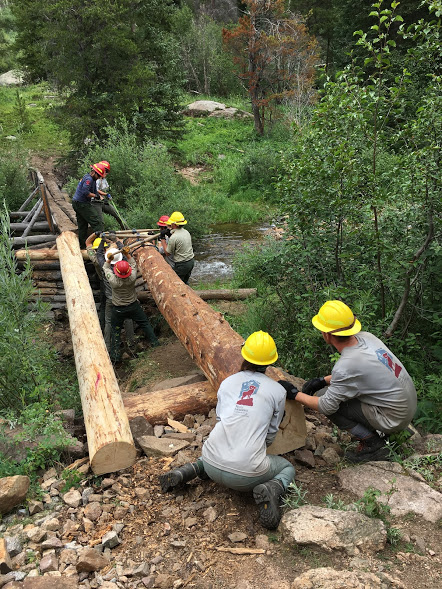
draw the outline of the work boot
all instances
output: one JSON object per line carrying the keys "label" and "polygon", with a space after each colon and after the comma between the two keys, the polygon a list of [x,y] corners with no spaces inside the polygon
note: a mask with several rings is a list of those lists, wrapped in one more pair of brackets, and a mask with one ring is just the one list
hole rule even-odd
{"label": "work boot", "polygon": [[359,463],[373,461],[386,461],[390,460],[391,454],[390,450],[385,444],[385,440],[377,435],[375,435],[360,441],[358,448],[353,451],[349,451],[345,453],[345,458],[348,462],[355,463]]}
{"label": "work boot", "polygon": [[167,473],[159,476],[159,480],[162,492],[165,493],[170,491],[174,488],[191,480],[199,476],[201,469],[197,463],[188,463]]}
{"label": "work boot", "polygon": [[259,519],[262,526],[272,530],[277,528],[282,516],[282,512],[280,504],[280,500],[285,491],[283,485],[275,479],[274,479],[258,485],[253,489],[253,496],[259,508]]}

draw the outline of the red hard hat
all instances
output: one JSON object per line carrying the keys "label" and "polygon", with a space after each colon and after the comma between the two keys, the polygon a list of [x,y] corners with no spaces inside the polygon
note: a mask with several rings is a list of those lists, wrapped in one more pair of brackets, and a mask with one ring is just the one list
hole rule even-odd
{"label": "red hard hat", "polygon": [[128,262],[124,260],[121,260],[114,265],[114,271],[115,275],[121,278],[126,278],[130,276],[132,272],[132,268]]}
{"label": "red hard hat", "polygon": [[99,162],[99,165],[103,167],[109,172],[110,172],[111,168],[109,162],[104,160]]}
{"label": "red hard hat", "polygon": [[103,165],[99,163],[97,163],[90,166],[100,177],[103,177],[105,173],[105,169]]}
{"label": "red hard hat", "polygon": [[167,225],[167,221],[169,220],[169,216],[167,215],[162,215],[157,223],[158,226],[166,227]]}

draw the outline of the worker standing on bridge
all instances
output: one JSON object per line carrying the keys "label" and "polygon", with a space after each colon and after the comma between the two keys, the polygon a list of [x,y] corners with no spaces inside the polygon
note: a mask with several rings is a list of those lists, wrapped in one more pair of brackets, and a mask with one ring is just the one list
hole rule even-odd
{"label": "worker standing on bridge", "polygon": [[98,197],[92,200],[92,203],[95,207],[103,223],[103,212],[115,218],[119,224],[121,229],[125,229],[124,223],[112,203],[112,198],[109,192],[109,184],[107,180],[107,176],[110,172],[110,165],[108,161],[104,160],[99,162],[99,166],[103,167],[105,173],[103,177],[98,179],[96,182],[97,193]]}
{"label": "worker standing on bridge", "polygon": [[[330,375],[320,378],[313,378],[305,383],[301,392],[297,392],[291,383],[280,381],[287,390],[294,394],[298,402],[325,415],[341,429],[348,431],[354,440],[360,441],[356,451],[346,452],[346,459],[353,463],[390,459],[391,452],[385,443],[388,438],[382,437],[377,433],[392,434],[405,430],[410,423],[416,411],[417,401],[416,391],[411,378],[402,364],[383,342],[371,333],[361,331],[361,324],[347,305],[339,300],[326,301],[312,321],[313,325],[321,332],[325,342],[335,348],[341,356],[334,366]],[[325,387],[329,387],[322,396],[312,396]]]}
{"label": "worker standing on bridge", "polygon": [[102,219],[99,214],[96,207],[92,205],[92,199],[97,198],[96,180],[105,176],[105,168],[98,164],[92,164],[90,173],[85,174],[78,184],[73,199],[72,205],[75,211],[77,220],[79,241],[81,250],[86,248],[85,242],[88,235],[88,224],[94,232],[102,233],[104,227]]}
{"label": "worker standing on bridge", "polygon": [[192,241],[190,233],[183,227],[187,222],[181,212],[175,211],[168,219],[167,224],[171,229],[171,235],[168,241],[165,254],[169,257],[172,256],[174,261],[174,270],[184,283],[187,284],[194,266],[194,254],[192,246]]}
{"label": "worker standing on bridge", "polygon": [[277,360],[278,356],[274,339],[267,333],[260,331],[250,335],[241,348],[241,353],[244,359],[241,371],[225,379],[221,384],[217,393],[218,399],[216,410],[217,422],[202,449],[202,457],[194,463],[188,463],[159,477],[162,492],[167,492],[184,483],[197,477],[210,479],[232,489],[245,492],[252,491],[260,512],[260,522],[265,528],[276,529],[281,518],[281,497],[295,477],[295,470],[291,463],[282,457],[266,454],[266,449],[274,440],[284,413],[286,394],[284,387],[265,375],[266,368]]}
{"label": "worker standing on bridge", "polygon": [[104,274],[112,289],[111,339],[111,346],[110,357],[112,362],[116,363],[120,362],[121,356],[120,344],[121,336],[121,329],[125,319],[132,319],[142,328],[146,338],[152,347],[158,346],[159,342],[147,317],[137,298],[135,287],[137,272],[136,262],[130,252],[130,248],[123,248],[122,253],[127,259],[118,261],[112,268],[109,256],[103,266]]}

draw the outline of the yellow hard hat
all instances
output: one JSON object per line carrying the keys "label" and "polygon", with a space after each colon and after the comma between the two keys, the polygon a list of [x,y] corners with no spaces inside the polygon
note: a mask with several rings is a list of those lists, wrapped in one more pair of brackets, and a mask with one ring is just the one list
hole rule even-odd
{"label": "yellow hard hat", "polygon": [[259,331],[251,334],[242,346],[241,353],[244,359],[251,363],[258,365],[268,365],[274,363],[278,357],[276,345],[272,337],[267,332]]}
{"label": "yellow hard hat", "polygon": [[361,331],[361,323],[354,315],[350,308],[344,302],[337,300],[332,300],[325,303],[320,309],[317,315],[313,317],[312,322],[315,327],[322,332],[329,333],[338,336],[343,336],[354,335]]}
{"label": "yellow hard hat", "polygon": [[[93,250],[94,249],[97,249],[100,244],[102,240],[103,239],[99,237],[95,239],[92,245]],[[105,241],[104,246],[104,247],[108,247],[108,245]]]}
{"label": "yellow hard hat", "polygon": [[179,225],[183,225],[187,224],[187,222],[181,212],[175,211],[170,216],[167,222],[168,225],[174,224]]}

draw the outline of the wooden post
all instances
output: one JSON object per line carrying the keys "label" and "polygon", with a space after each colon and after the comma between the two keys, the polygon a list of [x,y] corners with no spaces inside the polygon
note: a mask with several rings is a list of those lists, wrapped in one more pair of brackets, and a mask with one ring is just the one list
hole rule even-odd
{"label": "wooden post", "polygon": [[[137,250],[134,256],[159,309],[194,361],[205,374],[214,390],[218,390],[219,386],[224,379],[240,370],[243,360],[240,352],[243,341],[242,337],[232,329],[221,313],[216,312],[189,287],[183,283],[155,248],[148,247]],[[288,402],[286,406],[287,417],[284,432],[280,430],[275,441],[278,445],[278,453],[284,453],[303,446],[307,433],[302,404],[295,402]],[[277,367],[270,366],[265,374],[276,380],[289,378],[296,384],[296,380]]]}
{"label": "wooden post", "polygon": [[136,452],[118,385],[102,335],[91,290],[81,254],[77,236],[73,233],[68,231],[62,233],[57,239],[57,245],[65,291],[76,366],[88,443],[91,467],[96,475],[108,473],[129,467],[135,462]]}

